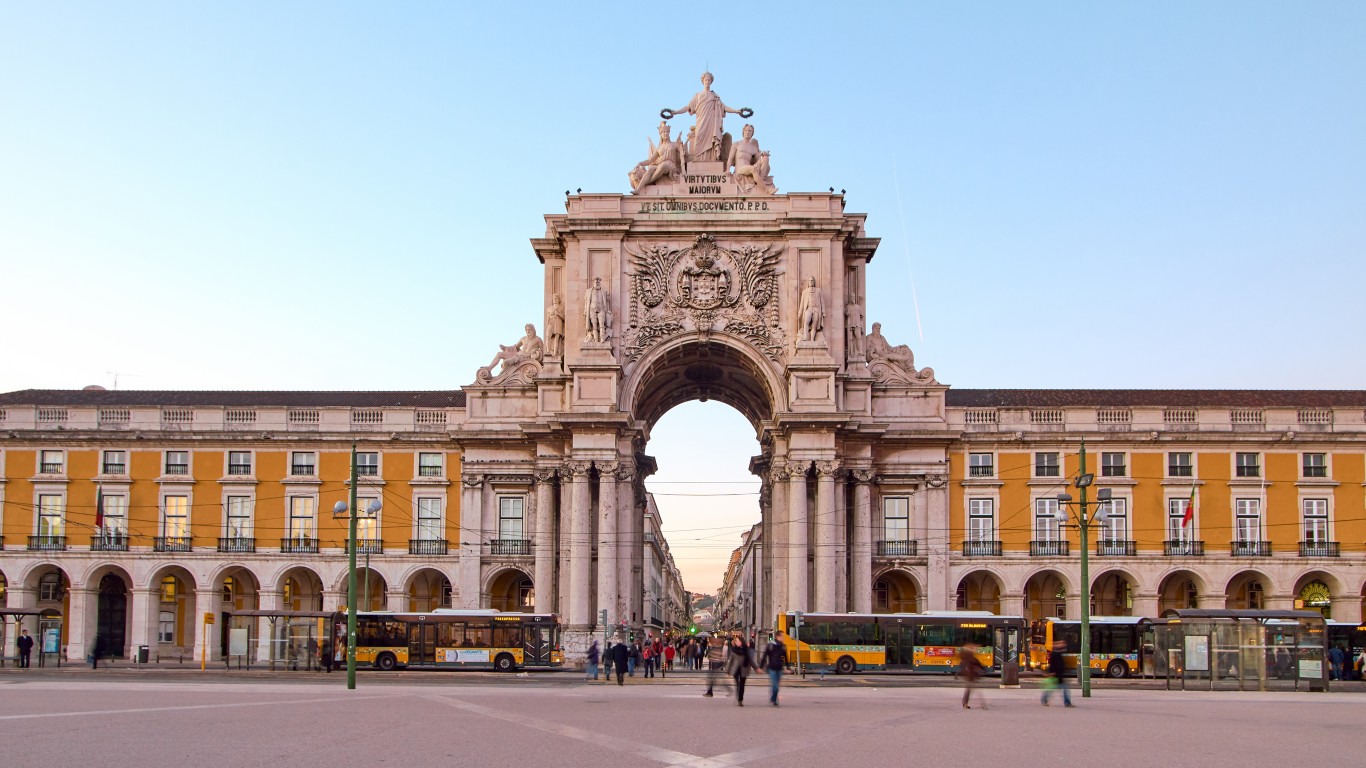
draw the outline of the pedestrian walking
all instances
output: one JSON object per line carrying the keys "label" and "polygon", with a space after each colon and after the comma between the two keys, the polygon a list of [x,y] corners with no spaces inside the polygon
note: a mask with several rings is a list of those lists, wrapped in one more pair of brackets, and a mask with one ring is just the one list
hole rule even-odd
{"label": "pedestrian walking", "polygon": [[612,647],[612,658],[616,671],[617,682],[619,686],[624,685],[624,679],[628,664],[631,652],[631,648],[625,640],[623,640]]}
{"label": "pedestrian walking", "polygon": [[654,677],[654,651],[653,644],[647,640],[641,649],[642,662],[644,670],[643,677],[650,678]]}
{"label": "pedestrian walking", "polygon": [[1049,654],[1046,670],[1049,676],[1045,681],[1044,689],[1041,699],[1043,706],[1049,706],[1049,700],[1053,689],[1061,690],[1065,707],[1072,707],[1069,690],[1064,678],[1065,668],[1064,645],[1062,641],[1057,641]]}
{"label": "pedestrian walking", "polygon": [[314,663],[317,659],[319,654],[319,645],[317,641],[314,637],[310,636],[306,642],[307,654],[305,664],[306,670],[321,671],[321,666],[314,668]]}
{"label": "pedestrian walking", "polygon": [[325,638],[320,648],[320,662],[323,669],[329,674],[333,671],[334,652],[332,640]]}
{"label": "pedestrian walking", "polygon": [[1340,645],[1333,645],[1329,650],[1328,655],[1330,663],[1330,680],[1344,680],[1343,672],[1346,658],[1346,653]]}
{"label": "pedestrian walking", "polygon": [[737,632],[733,636],[730,643],[727,647],[727,670],[735,684],[737,706],[743,706],[743,701],[746,681],[751,670],[757,670],[752,646],[746,640],[742,634]]}
{"label": "pedestrian walking", "polygon": [[[705,653],[707,662],[707,688],[704,696],[712,698],[715,686],[719,681],[722,686],[729,688],[729,684],[723,673],[726,650],[725,643],[722,638],[714,636],[708,640]],[[698,650],[702,648],[701,643]]]}
{"label": "pedestrian walking", "polygon": [[672,671],[674,659],[676,654],[675,646],[670,643],[664,645],[664,658],[665,662],[664,667],[664,671]]}
{"label": "pedestrian walking", "polygon": [[[983,675],[984,667],[976,655],[979,647],[976,643],[968,641],[961,648],[959,654],[959,674],[964,681],[964,689],[962,701],[962,707],[966,709],[971,708],[970,703],[971,694],[976,686],[976,681]],[[977,698],[981,709],[986,709],[987,705],[983,695],[979,690]]]}
{"label": "pedestrian walking", "polygon": [[587,651],[585,677],[586,681],[595,681],[597,676],[598,665],[601,653],[598,641],[594,640]]}
{"label": "pedestrian walking", "polygon": [[768,674],[770,685],[770,702],[772,706],[779,706],[779,692],[781,680],[786,662],[786,649],[783,640],[784,634],[779,631],[774,634],[765,650],[763,660],[763,665]]}
{"label": "pedestrian walking", "polygon": [[694,669],[700,671],[703,669],[704,660],[708,652],[707,647],[708,643],[697,642],[695,647],[692,662]]}
{"label": "pedestrian walking", "polygon": [[22,629],[20,637],[16,639],[16,644],[19,656],[18,661],[19,668],[30,668],[30,663],[31,651],[34,644],[34,640],[28,633],[28,629]]}
{"label": "pedestrian walking", "polygon": [[632,641],[628,647],[628,664],[627,671],[629,676],[634,677],[635,668],[639,662],[641,654],[640,643]]}

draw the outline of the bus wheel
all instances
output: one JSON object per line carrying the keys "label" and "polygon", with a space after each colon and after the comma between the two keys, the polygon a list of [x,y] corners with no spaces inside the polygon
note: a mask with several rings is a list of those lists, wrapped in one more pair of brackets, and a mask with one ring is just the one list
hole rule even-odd
{"label": "bus wheel", "polygon": [[515,668],[515,660],[511,655],[505,653],[497,656],[494,662],[494,669],[498,672],[512,672]]}
{"label": "bus wheel", "polygon": [[850,674],[854,672],[856,667],[855,661],[851,657],[845,656],[840,658],[836,663],[836,674]]}
{"label": "bus wheel", "polygon": [[375,666],[379,669],[385,671],[392,671],[396,666],[396,657],[391,653],[385,652],[376,657],[375,662]]}
{"label": "bus wheel", "polygon": [[1127,663],[1118,659],[1111,661],[1107,667],[1107,676],[1115,679],[1127,677],[1129,673],[1129,667]]}

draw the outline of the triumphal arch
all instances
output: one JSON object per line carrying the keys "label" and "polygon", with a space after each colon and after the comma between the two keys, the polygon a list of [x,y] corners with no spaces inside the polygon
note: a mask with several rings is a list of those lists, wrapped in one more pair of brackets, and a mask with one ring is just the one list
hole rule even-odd
{"label": "triumphal arch", "polygon": [[[558,611],[581,639],[596,627],[603,609],[613,625],[641,616],[643,481],[656,467],[646,450],[651,428],[668,409],[691,400],[718,400],[737,408],[753,426],[762,449],[749,468],[761,478],[763,560],[759,615],[773,616],[782,611],[870,611],[872,596],[874,496],[891,491],[912,499],[907,524],[924,534],[926,608],[950,608],[947,449],[953,439],[945,420],[945,390],[929,368],[916,368],[910,349],[892,344],[865,323],[868,270],[880,241],[865,232],[865,214],[847,213],[842,193],[778,191],[771,155],[758,144],[752,110],[727,107],[704,74],[701,90],[683,108],[661,110],[648,156],[627,171],[628,192],[568,194],[564,212],[545,216],[545,233],[531,242],[543,269],[544,318],[516,343],[502,347],[466,390],[468,412],[462,435],[462,529],[489,531],[501,493],[528,495],[537,609]],[[461,598],[472,608],[498,563],[473,540],[464,542],[459,558]]]}

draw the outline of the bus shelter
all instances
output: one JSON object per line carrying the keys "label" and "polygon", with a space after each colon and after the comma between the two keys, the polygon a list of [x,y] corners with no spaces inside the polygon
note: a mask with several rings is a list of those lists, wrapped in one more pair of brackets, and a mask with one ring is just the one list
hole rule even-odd
{"label": "bus shelter", "polygon": [[63,654],[61,649],[62,635],[62,624],[61,615],[55,612],[30,609],[11,608],[0,606],[0,643],[3,643],[4,652],[0,659],[0,667],[9,659],[18,665],[17,639],[27,620],[31,620],[35,627],[29,628],[35,643],[31,659],[36,657],[36,664],[40,667],[45,666],[49,656],[55,659],[56,665],[60,668]]}
{"label": "bus shelter", "polygon": [[1327,690],[1328,674],[1326,659],[1326,623],[1322,615],[1313,611],[1277,610],[1178,609],[1152,622],[1154,676],[1166,678],[1167,689],[1196,690]]}
{"label": "bus shelter", "polygon": [[254,657],[259,662],[267,663],[273,672],[278,663],[288,670],[310,670],[320,668],[319,652],[327,637],[336,613],[323,611],[269,610],[241,610],[229,614],[223,657],[226,665],[231,666],[233,658],[237,658],[239,669],[244,661],[248,670]]}

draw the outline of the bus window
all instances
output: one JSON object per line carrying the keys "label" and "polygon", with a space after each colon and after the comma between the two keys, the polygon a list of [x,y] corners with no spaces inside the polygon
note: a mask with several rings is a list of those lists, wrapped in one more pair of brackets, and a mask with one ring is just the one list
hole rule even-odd
{"label": "bus window", "polygon": [[477,648],[486,648],[490,647],[491,637],[491,627],[487,624],[469,624],[466,628],[464,647]]}
{"label": "bus window", "polygon": [[956,628],[948,624],[917,624],[916,629],[916,644],[920,646],[954,646],[958,644],[955,642]]}
{"label": "bus window", "polygon": [[461,646],[464,640],[464,631],[465,623],[462,621],[443,621],[438,624],[438,634],[437,645],[447,647],[457,647]]}
{"label": "bus window", "polygon": [[957,641],[952,644],[960,646],[970,642],[984,648],[991,648],[994,641],[992,631],[986,627],[959,627],[958,632]]}
{"label": "bus window", "polygon": [[1064,653],[1079,653],[1080,649],[1080,625],[1075,623],[1055,623],[1053,627],[1054,637],[1055,642],[1060,641],[1064,643]]}
{"label": "bus window", "polygon": [[520,648],[522,645],[521,628],[518,626],[509,626],[502,624],[494,627],[493,632],[493,646],[499,648]]}

